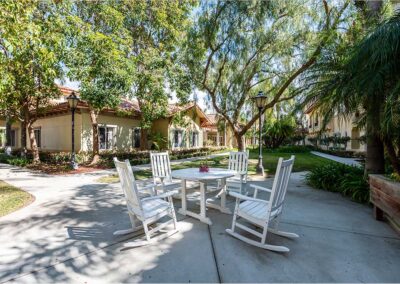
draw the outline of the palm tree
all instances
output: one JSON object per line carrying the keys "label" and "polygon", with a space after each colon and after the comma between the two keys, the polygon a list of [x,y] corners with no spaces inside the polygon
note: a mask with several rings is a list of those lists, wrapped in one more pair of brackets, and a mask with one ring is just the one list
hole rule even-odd
{"label": "palm tree", "polygon": [[324,122],[329,121],[332,116],[336,114],[348,116],[358,111],[362,114],[358,122],[359,126],[365,126],[367,141],[366,173],[384,173],[384,147],[395,172],[400,173],[399,161],[400,119],[400,12],[390,19],[383,22],[372,32],[367,35],[353,48],[342,47],[334,50],[326,50],[320,60],[305,78],[307,85],[307,93],[304,103],[316,100],[316,106],[325,116]]}

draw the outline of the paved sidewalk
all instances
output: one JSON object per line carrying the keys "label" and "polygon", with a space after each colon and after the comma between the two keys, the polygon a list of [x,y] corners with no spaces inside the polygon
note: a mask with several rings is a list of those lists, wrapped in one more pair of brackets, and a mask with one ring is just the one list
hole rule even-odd
{"label": "paved sidewalk", "polygon": [[334,161],[344,164],[352,166],[361,166],[360,161],[359,163],[356,159],[350,158],[345,158],[332,155],[316,151],[311,151],[312,154],[328,159]]}
{"label": "paved sidewalk", "polygon": [[[180,232],[155,245],[120,251],[124,242],[136,236],[114,237],[112,231],[129,227],[123,196],[118,184],[102,184],[95,181],[100,173],[62,176],[49,176],[6,165],[0,164],[0,179],[26,190],[36,196],[36,201],[27,207],[11,214],[0,218],[0,283],[12,279],[19,283],[56,282],[77,282],[81,283],[108,282],[400,282],[400,238],[386,223],[374,221],[370,207],[352,202],[338,194],[311,189],[303,181],[303,173],[294,173],[290,181],[285,210],[281,223],[283,229],[300,234],[300,239],[290,240],[280,237],[268,237],[269,243],[285,245],[292,250],[287,254],[275,253],[248,245],[226,234],[224,230],[230,226],[232,216],[210,209],[207,213],[214,223],[210,227],[192,218],[178,215]],[[255,183],[271,186],[272,179]],[[228,206],[233,207],[235,201],[230,198]],[[199,207],[194,202],[188,206]],[[181,206],[178,199],[175,206]]]}

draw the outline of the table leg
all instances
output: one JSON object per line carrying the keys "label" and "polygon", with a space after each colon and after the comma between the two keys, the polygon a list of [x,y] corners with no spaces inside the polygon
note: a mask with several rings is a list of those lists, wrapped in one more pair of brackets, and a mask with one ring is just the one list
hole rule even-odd
{"label": "table leg", "polygon": [[182,189],[181,192],[181,207],[178,211],[180,214],[185,215],[186,215],[187,211],[187,207],[186,192],[186,180],[182,179],[181,184]]}
{"label": "table leg", "polygon": [[202,182],[200,182],[200,221],[201,221],[210,225],[212,225],[212,223],[210,219],[206,217],[206,191],[207,187],[206,183]]}
{"label": "table leg", "polygon": [[227,190],[226,179],[222,179],[221,181],[222,189],[220,197],[221,195],[221,207],[220,211],[223,213],[231,214],[232,213],[230,209],[226,207],[226,196]]}

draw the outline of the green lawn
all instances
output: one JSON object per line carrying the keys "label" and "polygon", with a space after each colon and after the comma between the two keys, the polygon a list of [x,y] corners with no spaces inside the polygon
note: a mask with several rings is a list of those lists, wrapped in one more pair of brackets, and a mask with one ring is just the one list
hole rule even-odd
{"label": "green lawn", "polygon": [[[329,160],[314,155],[308,152],[304,153],[293,153],[296,157],[293,172],[306,171],[323,164],[326,164]],[[172,170],[187,168],[198,167],[206,161],[209,167],[226,168],[228,163],[228,156],[224,157],[219,157],[205,161],[206,160],[200,160],[191,162],[187,162],[172,166]],[[279,157],[288,158],[293,154],[289,153],[279,153],[267,151],[263,151],[263,162],[264,168],[267,174],[274,174],[276,169],[277,164]],[[255,174],[256,165],[258,160],[258,150],[250,150],[249,171],[249,175]],[[134,173],[136,179],[146,179],[151,177],[152,175],[150,170],[142,170]],[[112,175],[98,179],[99,182],[110,183],[119,182],[117,175]]]}
{"label": "green lawn", "polygon": [[34,197],[30,194],[24,191],[10,185],[0,180],[0,217],[8,214],[27,205],[33,201]]}

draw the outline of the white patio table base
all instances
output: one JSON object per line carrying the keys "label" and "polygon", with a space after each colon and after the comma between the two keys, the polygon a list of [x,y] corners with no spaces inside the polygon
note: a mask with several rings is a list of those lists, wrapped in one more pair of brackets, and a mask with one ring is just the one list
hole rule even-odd
{"label": "white patio table base", "polygon": [[[190,216],[197,219],[206,224],[212,225],[212,221],[206,216],[206,207],[208,207],[216,209],[223,213],[231,214],[231,210],[226,207],[226,179],[235,175],[234,171],[230,170],[215,168],[210,168],[208,173],[199,172],[199,168],[187,168],[189,169],[184,169],[172,171],[172,177],[177,179],[181,179],[182,187],[181,191],[182,207],[178,211],[180,214]],[[200,214],[187,210],[186,189],[186,180],[192,181],[196,181],[200,183]],[[221,180],[221,189],[216,196],[219,196],[221,201],[221,205],[216,204],[207,202],[206,196],[207,188],[207,183],[211,182]]]}

